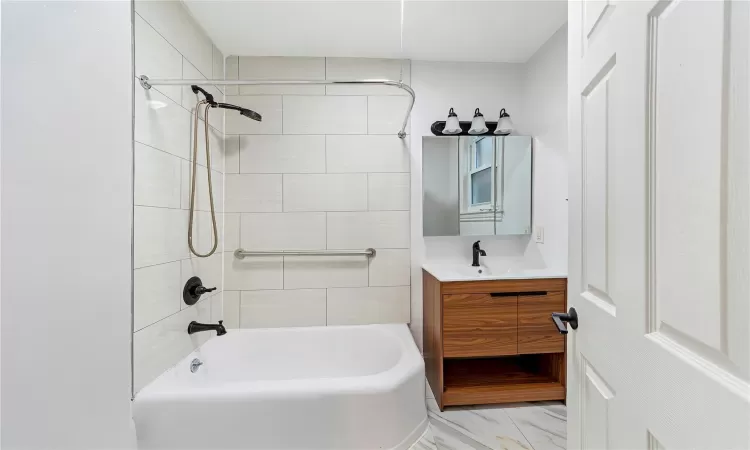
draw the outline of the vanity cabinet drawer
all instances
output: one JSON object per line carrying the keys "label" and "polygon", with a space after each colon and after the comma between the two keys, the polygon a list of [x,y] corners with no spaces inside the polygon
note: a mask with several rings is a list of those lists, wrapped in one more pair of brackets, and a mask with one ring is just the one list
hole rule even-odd
{"label": "vanity cabinet drawer", "polygon": [[551,318],[551,313],[565,311],[565,292],[544,292],[540,293],[518,294],[518,354],[558,353],[565,352],[565,340],[563,335],[559,333]]}
{"label": "vanity cabinet drawer", "polygon": [[517,308],[518,298],[516,294],[494,296],[490,294],[459,294],[443,296],[443,357],[472,357],[513,355],[518,353],[517,336],[518,338],[517,320],[518,312]]}

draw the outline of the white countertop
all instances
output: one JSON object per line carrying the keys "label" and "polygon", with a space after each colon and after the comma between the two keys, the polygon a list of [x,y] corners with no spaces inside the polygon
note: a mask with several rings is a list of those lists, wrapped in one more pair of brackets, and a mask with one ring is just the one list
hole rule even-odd
{"label": "white countertop", "polygon": [[472,267],[469,263],[465,264],[449,263],[426,263],[421,267],[442,282],[473,281],[503,280],[516,279],[567,278],[567,273],[562,271],[545,268],[525,268],[516,266],[504,267],[506,266],[498,267],[488,266]]}

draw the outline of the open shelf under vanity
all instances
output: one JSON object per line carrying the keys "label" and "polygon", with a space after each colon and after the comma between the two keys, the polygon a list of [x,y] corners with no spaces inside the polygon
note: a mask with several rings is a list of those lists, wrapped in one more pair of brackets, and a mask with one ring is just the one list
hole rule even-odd
{"label": "open shelf under vanity", "polygon": [[448,358],[443,360],[443,402],[444,406],[457,405],[518,402],[549,400],[565,400],[564,373],[560,365],[564,362],[564,352],[555,354],[523,355],[492,358]]}

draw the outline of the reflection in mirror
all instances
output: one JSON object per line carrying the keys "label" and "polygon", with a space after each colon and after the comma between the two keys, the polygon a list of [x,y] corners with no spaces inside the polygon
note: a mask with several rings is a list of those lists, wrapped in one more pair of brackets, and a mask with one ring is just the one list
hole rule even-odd
{"label": "reflection in mirror", "polygon": [[527,136],[507,136],[498,139],[498,145],[503,147],[497,150],[497,159],[502,162],[502,173],[496,186],[498,202],[496,226],[496,235],[519,235],[531,233],[532,199],[532,160],[531,137]]}
{"label": "reflection in mirror", "polygon": [[423,137],[423,231],[425,236],[443,236],[522,235],[531,233],[532,159],[531,136],[461,136],[457,137]]}
{"label": "reflection in mirror", "polygon": [[496,177],[495,152],[495,139],[490,136],[473,137],[469,136],[460,136],[459,141],[459,209],[459,235],[495,235],[495,200],[496,196],[495,181]]}
{"label": "reflection in mirror", "polygon": [[423,137],[423,232],[424,236],[459,236],[458,181],[458,137]]}

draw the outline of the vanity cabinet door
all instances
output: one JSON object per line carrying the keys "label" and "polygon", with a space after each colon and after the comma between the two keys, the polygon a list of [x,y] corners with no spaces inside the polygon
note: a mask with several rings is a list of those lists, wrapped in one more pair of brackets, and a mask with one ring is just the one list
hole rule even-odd
{"label": "vanity cabinet door", "polygon": [[552,312],[565,311],[565,292],[546,292],[535,294],[531,293],[518,295],[518,354],[551,353],[562,353],[565,349],[565,338],[558,331],[551,319]]}
{"label": "vanity cabinet door", "polygon": [[444,357],[469,357],[513,355],[517,354],[517,295],[494,295],[485,294],[460,294],[443,296],[443,345]]}

